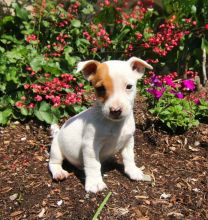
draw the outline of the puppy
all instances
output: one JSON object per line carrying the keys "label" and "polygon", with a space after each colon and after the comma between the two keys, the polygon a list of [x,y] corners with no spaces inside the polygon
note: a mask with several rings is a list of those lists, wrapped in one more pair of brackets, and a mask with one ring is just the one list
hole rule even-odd
{"label": "puppy", "polygon": [[62,168],[62,163],[65,158],[76,167],[83,168],[86,176],[85,187],[85,191],[95,193],[102,190],[106,187],[101,174],[101,162],[107,159],[121,150],[123,160],[125,173],[133,180],[151,181],[150,176],[143,173],[136,165],[134,159],[134,141],[135,123],[133,113],[133,106],[136,93],[136,88],[137,80],[141,78],[146,68],[152,69],[153,67],[146,62],[136,57],[132,57],[127,61],[114,60],[101,63],[95,60],[91,60],[79,63],[77,71],[81,71],[86,79],[90,81],[95,90],[97,99],[94,106],[67,120],[60,130],[56,124],[52,126],[53,139],[50,154],[49,168],[54,180],[61,180],[67,178],[69,173]]}

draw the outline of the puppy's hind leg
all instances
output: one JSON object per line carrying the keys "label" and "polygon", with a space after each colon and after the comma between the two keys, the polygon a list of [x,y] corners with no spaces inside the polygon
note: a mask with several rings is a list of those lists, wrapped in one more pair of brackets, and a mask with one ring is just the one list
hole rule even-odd
{"label": "puppy's hind leg", "polygon": [[62,168],[63,159],[64,159],[59,146],[58,141],[56,136],[55,136],[52,142],[50,153],[49,168],[49,169],[51,172],[54,180],[58,180],[57,181],[65,179],[69,176],[69,173]]}

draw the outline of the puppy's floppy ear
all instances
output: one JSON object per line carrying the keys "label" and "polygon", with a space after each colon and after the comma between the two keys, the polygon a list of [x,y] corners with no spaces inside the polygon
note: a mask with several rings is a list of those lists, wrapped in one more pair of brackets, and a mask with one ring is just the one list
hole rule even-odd
{"label": "puppy's floppy ear", "polygon": [[131,57],[127,62],[129,63],[133,71],[136,71],[138,74],[137,78],[139,79],[143,76],[145,69],[145,68],[152,69],[154,68],[145,61],[136,57]]}
{"label": "puppy's floppy ear", "polygon": [[83,71],[82,72],[83,74],[86,79],[90,81],[91,77],[91,76],[95,74],[98,66],[100,63],[98,61],[94,60],[87,60],[89,61],[79,62],[77,68],[77,72]]}

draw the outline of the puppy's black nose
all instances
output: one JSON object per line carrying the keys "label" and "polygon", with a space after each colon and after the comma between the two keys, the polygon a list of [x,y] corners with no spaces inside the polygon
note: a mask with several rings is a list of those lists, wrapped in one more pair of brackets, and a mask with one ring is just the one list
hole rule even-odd
{"label": "puppy's black nose", "polygon": [[114,117],[114,118],[118,118],[121,114],[122,112],[121,108],[115,108],[111,107],[110,110],[110,115]]}

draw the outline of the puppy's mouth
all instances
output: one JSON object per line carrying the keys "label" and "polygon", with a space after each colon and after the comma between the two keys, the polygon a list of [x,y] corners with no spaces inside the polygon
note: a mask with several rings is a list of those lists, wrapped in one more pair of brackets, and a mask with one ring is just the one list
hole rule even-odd
{"label": "puppy's mouth", "polygon": [[125,119],[125,116],[121,115],[117,116],[119,115],[113,115],[110,114],[106,115],[106,117],[107,118],[113,121],[121,121]]}

